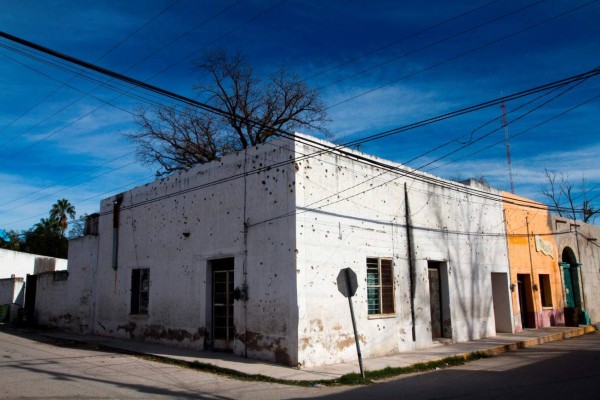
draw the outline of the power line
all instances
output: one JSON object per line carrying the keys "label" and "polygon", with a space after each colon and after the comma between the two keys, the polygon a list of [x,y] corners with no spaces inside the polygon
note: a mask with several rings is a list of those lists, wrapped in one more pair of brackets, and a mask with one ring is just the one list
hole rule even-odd
{"label": "power line", "polygon": [[[249,19],[244,23],[229,31],[221,36],[180,60],[174,63],[155,74],[151,77],[149,79],[153,78],[178,64],[182,61],[196,54],[201,50],[221,39],[238,30],[263,16],[277,7],[287,2],[287,0],[283,0],[268,8]],[[179,36],[167,44],[167,46],[180,39],[187,34],[196,29],[203,24],[208,22],[241,2],[241,0],[232,3],[218,13],[205,20],[184,34]],[[155,54],[166,47],[166,44],[134,65],[139,65],[144,60],[148,59],[150,56]],[[103,107],[105,105],[102,105],[91,112],[76,120],[69,124],[69,126],[86,116]],[[173,5],[179,1],[179,0],[164,9],[161,14]],[[130,37],[142,29],[140,28],[127,37]],[[104,101],[104,103],[114,106],[111,102]],[[53,133],[54,134],[67,127],[66,126]],[[114,50],[118,46],[114,46],[110,51]],[[102,82],[101,85],[106,86],[106,82]],[[121,94],[125,94],[129,95],[129,92],[125,93],[121,92]],[[87,79],[91,79],[88,76],[83,76]],[[53,93],[44,99],[49,98]],[[147,99],[143,99],[143,101],[147,101]],[[144,26],[149,24],[147,22]],[[79,98],[76,102],[80,100]],[[26,112],[23,116],[27,114]]]}
{"label": "power line", "polygon": [[24,206],[44,199],[56,194],[80,185],[84,183],[87,183],[93,180],[106,175],[113,172],[127,167],[132,165],[136,163],[136,161],[134,161],[113,169],[109,170],[80,182],[71,185],[48,194],[46,194],[33,200],[17,205],[17,206],[0,211],[0,214],[17,209]]}
{"label": "power line", "polygon": [[[550,90],[556,87],[586,79],[599,74],[599,68],[587,72],[510,95],[449,113],[436,117],[370,136],[350,143],[361,143],[395,134],[450,118],[497,104],[501,101],[510,101],[546,90]],[[117,79],[123,80],[131,84],[144,88],[189,105],[195,106],[217,114],[239,119],[251,123],[258,124],[254,121],[230,114],[226,112],[205,104],[157,87],[136,80],[94,65],[54,51],[2,32],[0,32],[0,36],[54,56]],[[343,146],[333,146],[311,155],[311,157],[328,152],[335,151],[373,164],[373,161],[361,156],[348,153],[342,150]],[[288,137],[296,137],[290,133],[280,130],[278,134]],[[303,137],[304,142],[317,143]],[[385,163],[374,163],[379,164],[383,167]]]}
{"label": "power line", "polygon": [[220,36],[191,53],[182,58],[178,59],[178,60],[159,71],[150,78],[147,81],[163,73],[184,61],[189,59],[195,56],[207,47],[219,41],[233,33],[239,30],[262,17],[276,8],[290,0],[281,0],[268,8],[250,18],[243,23],[228,31],[224,34]]}
{"label": "power line", "polygon": [[[8,158],[12,158],[30,149],[39,143],[44,141],[59,132],[79,121],[85,117],[92,114],[106,105],[110,105],[117,108],[132,114],[132,112],[122,109],[113,103],[122,95],[131,96],[131,89],[124,92],[108,85],[106,81],[102,82],[96,81],[103,87],[112,88],[121,94],[107,101],[94,97],[104,103],[104,104],[89,112],[72,122],[48,135],[17,153]],[[158,49],[123,71],[126,72],[166,47],[179,40],[183,37],[237,5],[241,0],[231,3],[231,4],[217,13],[209,17],[189,30]],[[98,89],[98,87],[78,98],[42,121],[4,143],[6,144],[10,142],[61,112],[77,103]],[[243,24],[233,29],[211,42],[214,43],[232,33],[251,22],[261,17],[278,6],[289,0],[283,0],[251,18]],[[204,46],[182,59],[172,64],[168,67],[154,74],[148,79],[152,79],[168,69],[178,64],[185,59],[207,47],[209,45]],[[89,80],[96,80],[86,75],[77,73],[77,75]],[[30,58],[34,58],[41,62],[48,63],[44,61],[29,55]],[[50,63],[59,68],[63,68],[56,64]],[[143,101],[148,101],[148,99],[140,99]],[[6,47],[1,44],[0,46]],[[3,161],[6,162],[7,158]]]}
{"label": "power line", "polygon": [[305,81],[317,77],[354,62],[358,60],[386,49],[427,32],[431,31],[448,23],[459,19],[465,16],[476,12],[498,2],[500,0],[493,0],[482,5],[466,11],[437,23],[429,27],[413,33],[366,52],[361,54],[341,63],[336,64],[306,78]]}
{"label": "power line", "polygon": [[493,18],[487,21],[461,31],[418,48],[411,50],[400,55],[361,70],[345,77],[336,80],[318,88],[318,90],[321,90],[365,73],[372,70],[399,60],[410,55],[415,54],[419,52],[456,38],[470,32],[508,17],[514,15],[543,3],[546,0],[540,0],[536,2],[522,7],[518,9]]}
{"label": "power line", "polygon": [[[20,136],[53,117],[62,111],[71,107],[79,102],[89,95],[107,104],[115,107],[132,114],[134,114],[113,104],[120,96],[115,97],[108,102],[91,95],[102,86],[109,88],[112,86],[107,85],[107,81],[102,82],[92,78],[81,71],[75,72],[70,72],[76,75],[95,82],[99,84],[98,86],[59,110],[32,127],[9,140],[1,145],[8,144]],[[127,68],[123,72],[127,72],[163,49],[169,46],[183,37],[227,11],[240,2],[242,0],[238,0],[227,7],[212,15],[186,32],[157,49]],[[178,0],[164,9],[158,14],[127,37],[114,46],[102,56],[95,61],[95,63],[106,56],[121,44],[155,20],[174,5],[181,0]],[[24,55],[43,63],[57,67],[67,71],[73,71],[57,64],[43,60],[37,57],[20,52]],[[62,82],[62,86],[57,89],[53,94],[64,86],[73,87],[68,85],[74,78],[66,82]],[[130,96],[129,92],[123,92],[113,87],[113,89],[121,94]],[[20,50],[3,46],[11,50],[19,52]],[[50,135],[38,141],[41,142],[52,136]],[[39,71],[38,72],[46,76],[50,79],[54,79]],[[32,146],[28,146],[23,152],[30,149]],[[45,100],[51,96],[47,96],[42,100]],[[94,112],[103,107],[98,107]],[[28,113],[24,113],[19,119],[23,116]],[[42,103],[40,101],[36,106]],[[13,157],[21,153],[16,154]]]}
{"label": "power line", "polygon": [[[126,184],[112,189],[108,191],[92,196],[82,200],[78,201],[78,204],[95,199],[96,198],[110,194],[116,191],[124,188],[129,187],[133,184],[144,181],[146,181],[149,179],[154,178],[154,175],[148,176]],[[41,213],[33,216],[10,222],[7,225],[13,224],[33,219],[41,216],[48,215],[47,211],[46,213]],[[74,221],[78,221],[84,220],[81,218]]]}
{"label": "power line", "polygon": [[[561,117],[569,112],[599,99],[600,98],[600,94],[599,94],[563,111],[560,113],[544,120],[528,128],[517,133],[512,135],[513,138],[520,136],[536,128],[554,120]],[[489,149],[504,142],[504,139],[502,139],[490,145],[479,150],[475,151],[463,156],[447,162],[439,166],[434,167],[427,170],[429,172],[460,160],[474,155]]]}
{"label": "power line", "polygon": [[[168,10],[181,1],[182,0],[176,0],[171,3],[165,8],[137,29],[112,46],[112,47],[95,60],[96,63],[103,59],[105,57],[127,41],[133,36],[154,21]],[[6,125],[1,129],[0,128],[0,133],[9,127],[13,125],[51,97],[55,94],[62,89],[63,86],[59,86],[23,113]],[[75,78],[73,78],[67,82],[69,83]]]}
{"label": "power line", "polygon": [[152,23],[182,0],[175,0],[169,4],[158,13],[152,17],[143,24],[129,34],[120,41],[112,46],[112,47],[101,56],[94,61],[96,62],[100,61],[117,48],[127,41],[132,37],[141,31]]}
{"label": "power line", "polygon": [[[568,87],[563,91],[530,110],[515,118],[511,120],[510,125],[541,108],[572,90],[585,81],[586,80],[581,80]],[[420,170],[428,166],[461,150],[475,143],[480,141],[494,133],[501,130],[505,127],[501,126],[494,129],[462,146],[443,156],[429,162],[425,164],[418,168]]]}
{"label": "power line", "polygon": [[[28,194],[14,199],[1,204],[0,203],[0,208],[10,204],[26,198],[33,195],[41,192],[47,189],[57,186],[57,184],[53,185],[44,187],[37,190]],[[97,169],[110,163],[129,156],[135,153],[132,151],[118,157],[109,160],[105,162],[88,169],[90,171]],[[68,181],[79,176],[83,174],[83,173],[78,173],[70,176],[64,179],[63,182]],[[4,212],[6,211],[0,211],[0,214]],[[83,181],[79,183],[84,183]]]}
{"label": "power line", "polygon": [[358,94],[329,106],[328,109],[333,108],[366,95],[395,84],[401,81],[419,74],[433,69],[450,62],[490,46],[534,28],[558,18],[581,9],[592,4],[597,2],[599,0],[593,0],[578,6],[570,9],[519,30],[485,43],[484,44],[434,64],[401,77],[385,84]]}
{"label": "power line", "polygon": [[[416,180],[420,180],[413,175],[418,171],[434,162],[444,158],[486,137],[502,128],[498,128],[477,139],[474,141],[470,141],[459,148],[433,161],[415,169],[409,171],[396,167],[391,171],[385,171],[364,181],[344,189],[324,198],[317,200],[304,207],[311,207],[334,197],[339,197],[340,194],[358,187],[372,180],[382,176],[387,173],[392,172],[398,174],[395,178],[385,181],[378,185],[359,192],[351,196],[345,197],[329,203],[322,206],[328,206],[362,194],[388,184],[401,177],[408,177],[413,176]],[[558,94],[551,99],[531,110],[525,113],[511,121],[511,124],[542,107],[571,90],[579,84],[579,83]],[[270,218],[259,223],[269,222],[285,216],[282,216]],[[285,215],[286,216],[299,214],[297,211],[293,211]],[[406,165],[406,163],[402,163],[399,165]]]}
{"label": "power line", "polygon": [[[474,129],[470,132],[462,135],[457,138],[449,140],[423,153],[401,163],[407,165],[412,162],[442,148],[447,146],[453,143],[464,144],[471,143],[476,132],[493,123],[500,120],[502,117],[495,117],[480,125]],[[523,108],[529,105],[534,103],[538,100],[546,96],[550,95],[563,87],[564,86],[559,86],[551,90],[544,92],[540,95],[531,100],[521,104],[508,112],[507,115],[514,113]],[[469,136],[469,140],[462,142],[459,140],[466,137]],[[511,121],[512,124],[515,121]]]}
{"label": "power line", "polygon": [[[254,121],[250,118],[235,115],[205,103],[175,93],[107,69],[64,54],[0,31],[0,37],[16,42],[22,45],[94,71],[162,95],[187,105],[196,107],[212,113],[255,125],[260,125],[260,122]],[[543,91],[550,90],[556,87],[587,79],[600,73],[600,68],[598,67],[589,71],[556,81],[482,103],[438,116],[369,136],[337,146],[337,148],[347,147],[388,136],[453,117],[500,104],[504,101],[510,101]],[[279,129],[278,134],[287,135],[294,135]]]}

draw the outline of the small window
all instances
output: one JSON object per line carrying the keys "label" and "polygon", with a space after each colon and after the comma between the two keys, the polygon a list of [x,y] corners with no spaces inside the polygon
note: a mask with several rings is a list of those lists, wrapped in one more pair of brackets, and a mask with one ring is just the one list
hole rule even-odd
{"label": "small window", "polygon": [[367,258],[367,281],[368,315],[389,314],[394,314],[393,267],[392,260],[388,259],[371,258]]}
{"label": "small window", "polygon": [[131,314],[140,314],[144,315],[148,314],[149,294],[149,269],[132,269],[131,294]]}
{"label": "small window", "polygon": [[552,297],[551,290],[550,275],[546,274],[539,274],[540,290],[540,294],[543,307],[552,307]]}
{"label": "small window", "polygon": [[53,272],[53,281],[64,281],[68,280],[68,278],[69,274],[67,270],[60,270],[62,271],[57,271]]}

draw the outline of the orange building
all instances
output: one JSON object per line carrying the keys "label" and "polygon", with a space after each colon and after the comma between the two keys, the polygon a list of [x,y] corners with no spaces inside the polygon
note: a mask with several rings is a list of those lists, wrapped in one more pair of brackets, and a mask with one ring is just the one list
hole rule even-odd
{"label": "orange building", "polygon": [[525,328],[537,328],[564,324],[564,305],[563,288],[559,266],[559,261],[557,248],[554,238],[550,213],[546,205],[503,191],[503,207],[507,238],[508,253],[511,281],[510,287],[512,296],[513,316],[516,331],[520,331]]}

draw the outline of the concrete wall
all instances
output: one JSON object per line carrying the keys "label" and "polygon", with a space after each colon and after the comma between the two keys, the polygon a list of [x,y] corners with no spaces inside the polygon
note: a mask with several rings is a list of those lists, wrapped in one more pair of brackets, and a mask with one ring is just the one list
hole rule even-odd
{"label": "concrete wall", "polygon": [[36,294],[35,320],[39,324],[47,326],[58,327],[77,333],[85,334],[92,333],[94,314],[94,287],[97,268],[98,236],[85,236],[80,238],[69,241],[69,252],[70,256],[68,273],[58,272],[50,272],[39,274],[37,279]]}
{"label": "concrete wall", "polygon": [[41,273],[41,272],[57,270],[63,270],[67,269],[67,260],[58,258],[48,257],[32,254],[3,249],[0,249],[0,279],[5,278],[9,278],[12,276],[25,278],[27,274]]}
{"label": "concrete wall", "polygon": [[4,305],[6,304],[10,305],[10,322],[16,322],[18,315],[18,309],[23,306],[25,290],[25,283],[23,278],[5,278],[0,280],[0,305]]}
{"label": "concrete wall", "polygon": [[24,278],[5,278],[0,280],[0,304],[9,304],[16,303],[22,306],[24,297]]}
{"label": "concrete wall", "polygon": [[583,307],[588,313],[592,324],[596,324],[600,322],[600,284],[600,227],[560,217],[552,217],[552,221],[553,227],[556,233],[556,242],[558,249],[559,262],[566,261],[561,258],[565,248],[570,248],[574,253],[578,263],[581,263],[580,273],[582,286]]}
{"label": "concrete wall", "polygon": [[[211,260],[234,257],[234,287],[247,283],[249,300],[234,302],[235,337],[231,350],[236,354],[293,365],[297,364],[297,323],[294,218],[285,218],[259,223],[294,210],[294,164],[289,164],[291,143],[283,140],[278,141],[226,157],[220,162],[214,162],[123,193],[119,208],[118,239],[113,230],[113,208],[117,196],[102,201],[100,210],[98,264],[95,284],[94,333],[203,349],[213,347],[211,283]],[[148,268],[150,273],[149,306],[147,315],[131,315],[132,269]],[[118,252],[116,270],[112,268],[115,247]],[[282,162],[281,166],[268,167]]]}
{"label": "concrete wall", "polygon": [[[356,354],[347,299],[340,294],[336,285],[337,277],[341,268],[350,267],[357,273],[359,286],[353,301],[363,356],[368,357],[395,353],[432,344],[428,261],[439,261],[444,278],[445,304],[444,328],[453,341],[462,341],[495,335],[492,287],[492,273],[508,274],[505,234],[499,192],[483,185],[471,187],[419,173],[411,176],[408,169],[397,165],[403,176],[387,172],[380,168],[328,153],[296,162],[297,211],[297,276],[299,311],[299,364],[306,367],[337,362],[355,360]],[[366,260],[369,256],[393,259],[395,311],[387,315],[369,315],[367,311]],[[412,277],[415,286],[414,307],[416,336],[413,341],[412,330],[410,283]],[[410,274],[408,239],[409,234],[413,242],[414,276]],[[298,143],[298,154],[312,154],[319,149]],[[407,186],[411,229],[407,233],[405,182]],[[506,299],[509,289],[506,283],[502,289]],[[353,153],[376,161],[374,157]]]}
{"label": "concrete wall", "polygon": [[[564,305],[562,281],[558,263],[558,253],[552,228],[550,213],[545,205],[507,192],[503,192],[509,251],[509,259],[511,271],[511,283],[515,285],[512,293],[513,307],[513,315],[517,331],[521,331],[523,327],[522,320],[524,319],[529,328],[545,327],[564,324]],[[543,306],[541,296],[541,289],[540,274],[549,275],[551,283],[552,306]],[[520,291],[518,281],[519,276],[529,278],[521,287],[525,292],[527,306],[519,303]],[[536,244],[536,240],[541,240],[547,244],[549,252],[545,253]]]}

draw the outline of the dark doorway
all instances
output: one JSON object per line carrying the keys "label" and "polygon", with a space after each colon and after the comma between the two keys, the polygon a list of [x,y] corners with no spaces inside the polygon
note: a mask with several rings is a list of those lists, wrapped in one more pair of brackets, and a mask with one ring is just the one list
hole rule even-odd
{"label": "dark doorway", "polygon": [[531,278],[529,274],[517,274],[518,296],[522,327],[525,328],[536,328],[535,319],[535,313],[533,307],[533,302],[531,290],[532,287],[531,282]]}
{"label": "dark doorway", "polygon": [[25,301],[24,305],[25,311],[26,322],[32,324],[35,322],[35,305],[36,301],[37,279],[37,275],[33,275],[27,274],[26,278],[25,297]]}
{"label": "dark doorway", "polygon": [[[564,264],[568,264],[568,268],[563,269],[563,275],[565,279],[565,289],[567,296],[566,300],[567,304],[572,303],[567,307],[576,307],[581,308],[581,298],[579,280],[579,274],[577,261],[573,250],[569,247],[565,247],[562,253],[562,260]],[[568,299],[570,295],[571,299]]]}
{"label": "dark doorway", "polygon": [[213,349],[220,350],[231,351],[234,337],[234,309],[233,305],[234,277],[234,258],[226,258],[209,261],[212,273],[212,327]]}
{"label": "dark doorway", "polygon": [[508,273],[497,273],[491,272],[491,278],[492,286],[493,306],[496,332],[512,333],[512,315],[510,302],[509,283]]}
{"label": "dark doorway", "polygon": [[[562,253],[562,263],[560,263],[563,275],[564,288],[565,304],[564,313],[566,326],[578,326],[580,322],[581,305],[581,296],[579,278],[579,265],[573,251],[570,247],[565,247]],[[587,323],[585,319],[581,322]]]}
{"label": "dark doorway", "polygon": [[430,307],[431,327],[432,339],[447,338],[452,338],[449,299],[446,264],[442,262],[428,261],[429,294],[430,296]]}

